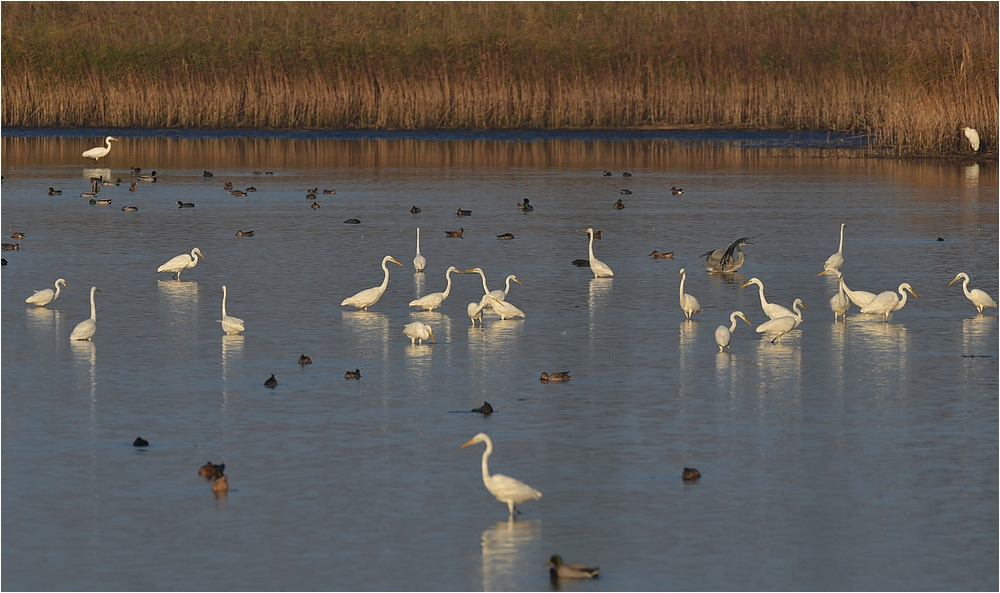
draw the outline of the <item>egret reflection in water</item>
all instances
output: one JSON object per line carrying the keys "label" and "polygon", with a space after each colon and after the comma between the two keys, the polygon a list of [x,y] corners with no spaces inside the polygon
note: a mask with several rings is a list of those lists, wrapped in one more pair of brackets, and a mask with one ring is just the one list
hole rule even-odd
{"label": "egret reflection in water", "polygon": [[351,339],[355,340],[357,351],[366,356],[387,359],[389,338],[390,324],[388,316],[379,312],[359,310],[341,311],[343,325],[349,330],[352,335]]}
{"label": "egret reflection in water", "polygon": [[27,326],[32,329],[40,332],[49,333],[56,329],[60,316],[59,312],[55,310],[43,307],[30,306],[25,308],[27,315]]}
{"label": "egret reflection in water", "polygon": [[84,168],[82,171],[82,177],[89,180],[89,179],[101,177],[108,180],[112,179],[112,172],[110,168],[93,167],[91,168]]}
{"label": "egret reflection in water", "polygon": [[482,542],[483,591],[505,591],[517,589],[522,586],[521,574],[528,570],[544,570],[537,559],[546,557],[541,548],[542,525],[540,519],[517,520],[512,516],[506,521],[501,521],[484,531],[481,538]]}

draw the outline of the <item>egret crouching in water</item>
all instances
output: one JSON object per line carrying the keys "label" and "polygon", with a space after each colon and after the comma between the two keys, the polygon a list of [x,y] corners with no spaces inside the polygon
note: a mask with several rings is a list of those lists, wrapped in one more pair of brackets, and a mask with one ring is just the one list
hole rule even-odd
{"label": "egret crouching in water", "polygon": [[434,339],[433,332],[431,326],[420,322],[414,322],[404,326],[403,331],[404,335],[411,339],[411,345],[417,344],[418,340],[421,344],[428,339],[433,343]]}
{"label": "egret crouching in water", "polygon": [[977,309],[979,314],[982,314],[984,308],[997,308],[997,303],[985,292],[979,289],[975,289],[969,290],[968,286],[970,279],[966,273],[961,272],[948,284],[950,286],[960,279],[963,279],[963,290],[966,296],[974,305]]}
{"label": "egret crouching in water", "polygon": [[802,320],[802,315],[799,306],[805,307],[800,298],[796,299],[793,304],[794,315],[783,316],[758,325],[755,331],[769,337],[774,336],[771,340],[772,343],[779,342],[782,336],[798,326]]}
{"label": "egret crouching in water", "polygon": [[90,292],[90,299],[91,313],[90,318],[80,322],[74,329],[70,336],[70,341],[76,341],[91,340],[96,331],[96,319],[95,292],[100,292],[94,285]]}
{"label": "egret crouching in water", "polygon": [[886,291],[879,294],[869,303],[860,309],[862,314],[877,314],[882,316],[884,322],[888,322],[888,317],[891,312],[902,309],[906,305],[907,295],[905,291],[910,293],[915,299],[919,298],[908,283],[901,283],[897,290],[902,299],[897,296],[895,291]]}
{"label": "egret crouching in water", "polygon": [[226,310],[227,289],[224,284],[221,291],[223,295],[222,304],[222,319],[218,321],[222,324],[222,328],[226,334],[233,335],[238,334],[243,331],[245,331],[245,324],[243,320],[236,317],[228,316]]}
{"label": "egret crouching in water", "polygon": [[491,294],[492,295],[487,295],[492,301],[493,312],[500,316],[502,321],[508,318],[524,318],[526,317],[524,312],[512,304],[506,301],[501,301]]}
{"label": "egret crouching in water", "polygon": [[721,352],[730,346],[731,334],[735,331],[737,324],[737,318],[744,320],[748,325],[752,325],[741,311],[735,311],[730,315],[731,324],[728,328],[723,325],[718,326],[715,332],[715,338]]}
{"label": "egret crouching in water", "polygon": [[487,294],[482,297],[479,303],[469,303],[467,309],[468,316],[472,322],[472,327],[475,327],[477,319],[482,327],[483,310],[494,297]]}
{"label": "egret crouching in water", "polygon": [[542,493],[516,479],[500,474],[489,475],[488,460],[493,451],[492,440],[484,433],[480,433],[459,447],[464,448],[480,442],[486,442],[486,448],[483,454],[481,463],[482,477],[484,484],[489,492],[499,501],[507,504],[510,515],[522,513],[514,506],[529,500],[541,499]]}
{"label": "egret crouching in water", "polygon": [[375,304],[380,298],[386,290],[389,278],[389,271],[386,264],[390,262],[403,266],[389,254],[382,259],[381,266],[384,272],[384,278],[381,285],[361,291],[351,297],[347,298],[342,301],[341,306],[353,306],[360,310],[367,310],[369,306]]}
{"label": "egret crouching in water", "polygon": [[204,255],[201,253],[199,248],[195,247],[190,254],[181,254],[169,260],[157,269],[157,273],[168,272],[174,273],[176,279],[180,281],[180,273],[185,269],[192,268],[196,266],[198,262],[198,258],[206,259]]}
{"label": "egret crouching in water", "polygon": [[60,278],[55,281],[55,291],[52,289],[43,289],[36,292],[25,300],[26,303],[35,305],[39,307],[43,307],[57,299],[60,293],[60,285],[65,286],[69,291],[69,286],[63,278]]}
{"label": "egret crouching in water", "polygon": [[697,300],[694,296],[684,293],[684,285],[686,278],[686,271],[682,268],[677,276],[681,279],[679,293],[680,307],[685,314],[687,319],[690,320],[693,314],[701,312],[702,310]]}

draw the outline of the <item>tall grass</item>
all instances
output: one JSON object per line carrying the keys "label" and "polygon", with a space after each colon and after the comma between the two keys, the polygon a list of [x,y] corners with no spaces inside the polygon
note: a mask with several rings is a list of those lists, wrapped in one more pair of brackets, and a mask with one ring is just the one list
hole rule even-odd
{"label": "tall grass", "polygon": [[3,125],[254,128],[606,128],[694,126],[781,129],[848,130],[871,135],[873,148],[900,154],[945,154],[963,149],[959,126],[974,126],[995,154],[998,123],[998,6],[994,3],[49,3],[2,3],[2,120]]}

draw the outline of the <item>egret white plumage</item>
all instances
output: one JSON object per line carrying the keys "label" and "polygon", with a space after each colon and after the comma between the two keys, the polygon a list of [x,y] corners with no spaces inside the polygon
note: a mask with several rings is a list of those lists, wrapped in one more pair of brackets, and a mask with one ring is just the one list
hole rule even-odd
{"label": "egret white plumage", "polygon": [[60,285],[65,286],[69,290],[69,286],[63,278],[58,278],[54,284],[55,290],[51,289],[43,289],[35,292],[25,300],[26,303],[35,305],[39,307],[43,307],[57,299],[60,293]]}
{"label": "egret white plumage", "polygon": [[835,273],[838,279],[838,293],[831,297],[830,302],[830,306],[835,315],[835,324],[841,316],[846,323],[846,314],[850,306],[850,301],[844,291],[844,286],[841,272],[837,269]]}
{"label": "egret white plumage", "polygon": [[391,262],[401,266],[403,265],[388,254],[382,259],[381,266],[384,272],[384,278],[381,285],[361,291],[352,296],[347,298],[342,301],[341,306],[353,306],[360,310],[367,310],[369,307],[377,302],[386,290],[389,278],[389,271],[386,263]]}
{"label": "egret white plumage", "polygon": [[772,343],[779,342],[781,337],[798,326],[802,320],[802,315],[799,306],[805,309],[804,305],[800,299],[796,299],[793,304],[794,314],[780,317],[758,325],[755,331],[766,336],[774,336],[771,341]]}
{"label": "egret white plumage", "polygon": [[402,333],[411,339],[411,345],[415,344],[419,341],[421,344],[428,339],[433,343],[434,339],[432,328],[430,325],[419,322],[412,322],[412,323],[405,325]]}
{"label": "egret white plumage", "polygon": [[846,284],[841,275],[840,280],[840,284],[849,300],[857,306],[861,308],[869,304],[876,296],[875,294],[867,291],[852,291]]}
{"label": "egret white plumage", "polygon": [[100,292],[94,285],[90,292],[90,301],[91,313],[90,318],[80,322],[74,329],[69,337],[71,341],[91,340],[96,331],[96,317],[95,292]]}
{"label": "egret white plumage", "polygon": [[243,320],[236,317],[228,316],[226,310],[227,288],[224,284],[221,291],[223,295],[222,304],[222,319],[218,321],[222,324],[222,328],[226,334],[234,335],[245,330],[245,324]]}
{"label": "egret white plumage", "polygon": [[[462,273],[478,273],[481,277],[485,296],[488,296],[492,294],[488,287],[485,273],[481,268],[477,267],[472,269],[466,270]],[[485,302],[484,310],[492,311],[492,299],[482,299],[481,302]],[[504,296],[496,298],[498,300],[504,300],[505,294]],[[494,291],[498,293],[503,291]]]}
{"label": "egret white plumage", "polygon": [[509,293],[510,288],[510,284],[512,280],[518,284],[523,285],[523,284],[515,275],[511,274],[506,278],[505,283],[505,287],[503,291],[498,289],[490,291],[490,294],[494,296],[497,300],[504,301]]}
{"label": "egret white plumage", "polygon": [[715,332],[715,338],[721,353],[726,348],[730,346],[732,332],[734,332],[737,326],[737,318],[744,320],[748,325],[752,325],[741,311],[735,311],[730,315],[731,324],[728,328],[723,325],[718,326]]}
{"label": "egret white plumage", "polygon": [[414,268],[416,272],[424,272],[426,265],[426,261],[425,257],[421,255],[420,250],[420,229],[419,226],[416,230],[416,254],[413,261]]}
{"label": "egret white plumage", "polygon": [[589,236],[589,257],[590,267],[596,278],[603,277],[613,277],[614,274],[610,267],[595,257],[593,249],[594,231],[591,227],[585,230]]}
{"label": "egret white plumage", "polygon": [[[864,314],[877,314],[882,316],[884,322],[888,322],[888,317],[891,312],[899,310],[905,306],[907,298],[906,292],[909,292],[915,299],[919,298],[915,293],[909,284],[904,282],[900,284],[896,292],[890,291],[886,291],[879,294],[869,303],[866,306],[862,307],[860,312]],[[902,297],[902,300],[897,296],[897,291]]]}
{"label": "egret white plumage", "polygon": [[754,284],[759,287],[759,296],[763,312],[772,320],[781,317],[794,315],[791,310],[775,303],[768,303],[764,294],[764,285],[758,278],[754,277],[743,284],[741,288]]}
{"label": "egret white plumage", "polygon": [[685,314],[687,319],[690,320],[692,315],[702,311],[700,305],[695,297],[689,294],[684,294],[684,285],[686,278],[686,271],[682,268],[679,272],[678,277],[681,278],[679,292],[680,307]]}
{"label": "egret white plumage", "polygon": [[162,265],[157,270],[158,273],[165,272],[170,272],[175,274],[175,278],[179,281],[181,272],[185,269],[192,268],[197,265],[199,256],[203,259],[208,259],[201,253],[199,248],[195,247],[189,254],[182,254],[172,258]]}
{"label": "egret white plumage", "polygon": [[840,233],[840,243],[838,251],[829,257],[824,264],[824,270],[816,276],[820,276],[837,271],[843,265],[844,261],[842,252],[843,244],[844,230],[846,226],[846,223],[842,223]]}
{"label": "egret white plumage", "polygon": [[526,318],[525,313],[512,304],[506,301],[501,301],[491,294],[492,295],[488,295],[492,301],[492,306],[494,313],[498,314],[502,320],[509,318]]}
{"label": "egret white plumage", "polygon": [[974,152],[978,152],[980,147],[980,137],[978,133],[975,129],[968,127],[962,127],[960,131],[963,131],[965,136],[968,140]]}
{"label": "egret white plumage", "polygon": [[491,439],[484,433],[479,433],[459,448],[464,448],[480,442],[486,442],[486,448],[482,457],[481,466],[483,482],[489,492],[499,501],[507,504],[510,515],[521,512],[514,506],[529,500],[541,499],[542,493],[516,479],[500,474],[489,475],[488,460],[493,451],[493,445]]}
{"label": "egret white plumage", "polygon": [[414,300],[409,303],[409,307],[418,307],[426,311],[431,311],[439,307],[449,295],[452,287],[452,281],[449,275],[453,272],[463,273],[453,266],[450,266],[446,272],[447,286],[443,292],[431,293],[420,298]]}
{"label": "egret white plumage", "polygon": [[111,136],[107,136],[105,140],[105,146],[101,147],[102,146],[95,147],[82,153],[82,158],[87,158],[94,159],[96,165],[99,158],[105,157],[111,151],[111,142],[118,141],[118,138]]}
{"label": "egret white plumage", "polygon": [[490,295],[484,295],[481,299],[479,303],[469,303],[467,309],[468,316],[472,322],[472,327],[475,327],[477,319],[482,327],[483,310],[491,300],[493,297]]}
{"label": "egret white plumage", "polygon": [[959,279],[963,279],[963,290],[966,296],[974,305],[977,309],[979,314],[982,314],[984,308],[997,308],[997,303],[985,292],[979,289],[975,289],[969,290],[968,286],[970,279],[966,273],[961,272],[949,283],[949,287]]}

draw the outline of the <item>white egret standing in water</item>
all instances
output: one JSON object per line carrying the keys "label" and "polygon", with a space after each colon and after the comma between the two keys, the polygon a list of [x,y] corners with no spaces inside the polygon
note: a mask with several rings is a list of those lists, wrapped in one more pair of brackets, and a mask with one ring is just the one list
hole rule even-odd
{"label": "white egret standing in water", "polygon": [[482,477],[484,484],[489,492],[499,501],[507,504],[510,515],[521,512],[514,506],[529,500],[541,499],[542,493],[516,479],[500,474],[489,475],[488,460],[493,451],[492,440],[484,433],[479,433],[459,448],[464,448],[480,442],[486,442],[486,448],[483,454],[481,463]]}
{"label": "white egret standing in water", "polygon": [[907,295],[905,291],[910,293],[915,299],[919,298],[908,283],[901,283],[897,290],[902,299],[897,296],[896,292],[890,291],[886,291],[879,294],[867,305],[861,308],[861,313],[866,314],[877,314],[882,316],[884,322],[888,322],[888,317],[891,312],[902,309],[906,305]]}
{"label": "white egret standing in water", "polygon": [[791,310],[775,303],[770,303],[765,299],[763,282],[754,276],[740,287],[742,288],[752,284],[759,286],[759,294],[762,310],[771,320],[786,316],[792,316],[793,314]]}
{"label": "white egret standing in water", "polygon": [[111,151],[111,141],[118,141],[118,138],[111,136],[107,136],[105,140],[105,146],[101,147],[102,146],[95,147],[82,153],[82,157],[87,158],[94,159],[96,165],[99,158],[105,157]]}
{"label": "white egret standing in water", "polygon": [[430,325],[419,322],[414,322],[404,326],[403,331],[404,334],[411,339],[411,345],[412,345],[419,341],[421,344],[428,339],[433,342],[434,338],[432,328]]}
{"label": "white egret standing in water", "polygon": [[596,278],[603,277],[613,277],[614,274],[610,267],[595,257],[593,249],[594,232],[592,228],[589,228],[585,230],[589,235],[589,257],[590,267]]}
{"label": "white egret standing in water", "polygon": [[464,273],[451,265],[446,272],[447,285],[444,292],[431,293],[420,298],[414,300],[409,303],[409,307],[418,307],[426,311],[431,311],[441,306],[444,300],[449,296],[452,285],[452,281],[449,275],[453,272]]}
{"label": "white egret standing in water", "polygon": [[805,307],[800,298],[796,299],[793,304],[794,314],[780,317],[758,325],[755,331],[769,337],[774,336],[771,341],[772,343],[779,342],[782,336],[798,326],[802,320],[802,315],[799,306]]}
{"label": "white egret standing in water", "polygon": [[90,301],[91,313],[90,318],[80,322],[74,329],[70,336],[70,341],[91,340],[96,331],[96,317],[95,292],[100,292],[94,285],[90,292]]}
{"label": "white egret standing in water", "polygon": [[475,327],[477,319],[482,327],[483,310],[491,300],[493,295],[484,295],[481,299],[479,303],[469,303],[467,307],[467,312],[469,317],[472,322],[472,327]]}
{"label": "white egret standing in water", "polygon": [[420,230],[418,227],[416,230],[416,254],[413,260],[414,268],[416,272],[424,272],[426,265],[426,261],[425,257],[421,255],[420,250]]}
{"label": "white egret standing in water", "polygon": [[35,305],[39,307],[43,307],[57,299],[60,293],[60,285],[65,286],[69,290],[70,288],[63,278],[59,278],[54,282],[55,290],[51,289],[44,289],[37,291],[25,300],[26,303]]}
{"label": "white egret standing in water", "polygon": [[352,296],[347,298],[342,301],[341,306],[353,306],[360,310],[367,310],[369,306],[375,304],[380,298],[386,290],[389,278],[389,271],[386,264],[390,262],[403,266],[389,254],[382,259],[381,266],[384,272],[384,278],[381,285],[361,291]]}
{"label": "white egret standing in water", "polygon": [[245,324],[243,320],[236,317],[228,316],[226,310],[227,288],[224,284],[221,291],[223,295],[222,304],[222,319],[218,321],[222,324],[222,328],[226,334],[234,335],[245,330]]}
{"label": "white egret standing in water", "polygon": [[730,346],[731,338],[731,334],[735,331],[737,324],[737,318],[744,320],[748,325],[752,325],[741,311],[735,311],[730,315],[731,324],[728,328],[724,325],[719,325],[715,332],[715,338],[721,353],[726,348]]}
{"label": "white egret standing in water", "polygon": [[700,305],[695,297],[689,294],[684,294],[684,285],[686,278],[686,271],[682,268],[679,272],[678,277],[681,278],[679,292],[680,307],[685,314],[687,319],[690,320],[692,315],[702,311]]}
{"label": "white egret standing in water", "polygon": [[818,276],[838,271],[844,262],[843,253],[842,255],[844,231],[847,223],[842,223],[840,231],[840,243],[838,251],[829,257],[824,264],[824,270],[817,275]]}
{"label": "white egret standing in water", "polygon": [[840,279],[840,284],[850,301],[860,308],[864,307],[872,301],[876,296],[875,294],[867,291],[851,291],[841,276]]}
{"label": "white egret standing in water", "polygon": [[510,288],[510,284],[512,280],[517,283],[523,285],[523,284],[515,275],[511,274],[506,278],[505,283],[505,287],[503,291],[498,289],[490,291],[490,294],[494,296],[497,300],[504,301],[509,293]]}
{"label": "white egret standing in water", "polygon": [[830,306],[835,315],[835,324],[841,316],[846,323],[846,314],[850,306],[850,301],[844,291],[844,285],[841,271],[835,270],[838,280],[838,293],[833,296],[830,300]]}
{"label": "white egret standing in water", "polygon": [[195,247],[190,254],[181,254],[169,260],[157,269],[157,273],[168,272],[175,273],[175,278],[179,281],[181,272],[185,269],[192,268],[197,265],[199,256],[203,259],[207,258],[201,253],[199,248]]}
{"label": "white egret standing in water", "polygon": [[493,302],[492,305],[493,311],[500,316],[502,321],[508,318],[526,318],[525,313],[512,304],[506,301],[501,301],[492,295],[488,295]]}
{"label": "white egret standing in water", "polygon": [[979,289],[975,289],[969,290],[968,286],[970,279],[966,273],[961,272],[948,284],[950,286],[960,279],[964,279],[963,284],[963,290],[966,296],[976,307],[980,316],[985,308],[997,308],[997,303],[985,292]]}

